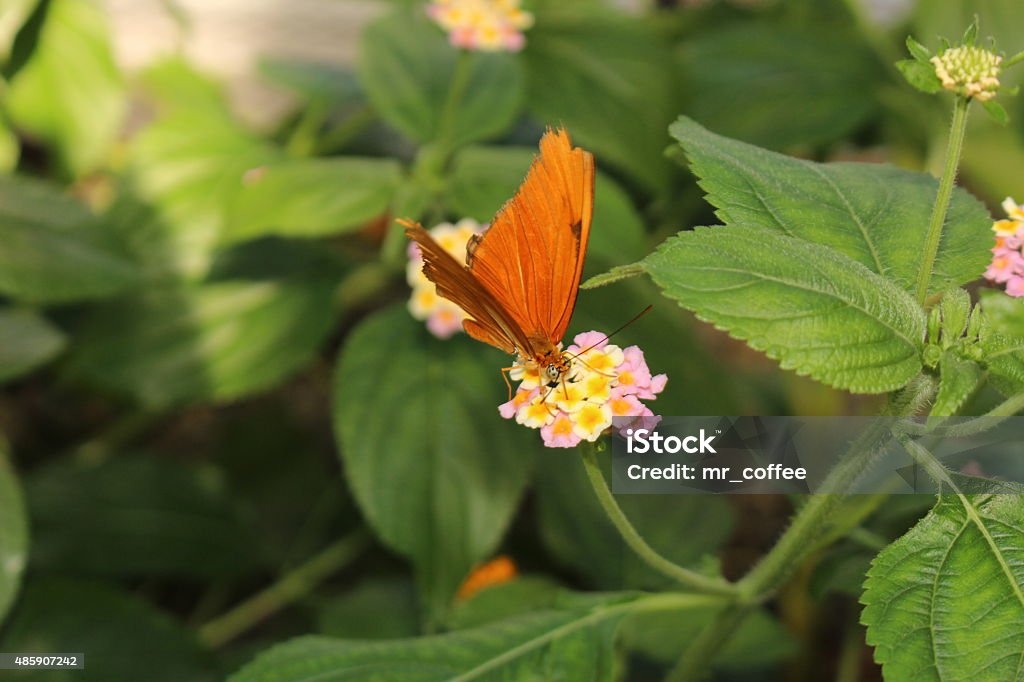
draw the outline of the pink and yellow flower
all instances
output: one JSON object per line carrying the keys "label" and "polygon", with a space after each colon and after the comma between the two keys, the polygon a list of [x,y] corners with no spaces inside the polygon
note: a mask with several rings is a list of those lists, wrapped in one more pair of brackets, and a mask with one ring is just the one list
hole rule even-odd
{"label": "pink and yellow flower", "polygon": [[[422,271],[423,262],[418,245],[411,242],[408,249],[407,280],[413,291],[408,303],[409,312],[415,319],[424,320],[429,331],[438,338],[447,339],[462,330],[462,324],[467,316],[459,306],[437,294],[435,285],[426,278]],[[473,235],[483,231],[484,227],[472,219],[466,218],[455,224],[441,223],[429,231],[443,248],[461,262],[465,262],[467,242]]]}
{"label": "pink and yellow flower", "polygon": [[499,407],[500,416],[539,430],[546,447],[566,448],[574,447],[583,441],[595,442],[613,424],[613,418],[655,418],[653,412],[640,401],[654,399],[664,388],[668,378],[664,375],[652,376],[642,352],[636,345],[624,349],[609,343],[605,335],[595,331],[578,334],[565,352],[571,361],[570,370],[561,380],[544,384],[537,369],[520,364],[510,372],[511,379],[520,383],[513,398]]}
{"label": "pink and yellow flower", "polygon": [[520,0],[435,0],[426,7],[428,16],[448,33],[450,43],[457,48],[478,51],[520,51],[525,45],[524,31],[533,26],[534,16],[520,7]]}
{"label": "pink and yellow flower", "polygon": [[1008,197],[1004,201],[1002,205],[1008,217],[994,222],[993,227],[997,244],[992,248],[993,258],[983,276],[990,281],[1006,285],[1006,294],[1016,297],[1024,296],[1024,206],[1017,204],[1013,199]]}

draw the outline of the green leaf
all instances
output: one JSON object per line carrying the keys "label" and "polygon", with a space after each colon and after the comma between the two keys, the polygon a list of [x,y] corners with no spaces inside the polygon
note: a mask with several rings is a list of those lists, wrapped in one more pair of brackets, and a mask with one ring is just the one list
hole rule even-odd
{"label": "green leaf", "polygon": [[276,162],[261,167],[245,180],[229,208],[224,241],[240,241],[273,234],[289,237],[317,237],[351,231],[386,212],[401,180],[401,168],[396,161],[384,159],[364,159],[348,157],[329,159],[304,159]]}
{"label": "green leaf", "polygon": [[915,60],[900,60],[895,63],[896,68],[900,71],[907,83],[924,94],[934,94],[940,92],[943,88],[942,83],[935,71],[934,66]]}
{"label": "green leaf", "polygon": [[699,31],[681,43],[680,48],[686,88],[693,93],[686,110],[688,115],[726,136],[777,149],[821,144],[841,139],[865,123],[877,106],[876,93],[881,79],[877,60],[855,32],[838,28],[823,31],[816,23],[805,29],[759,21]]}
{"label": "green leaf", "polygon": [[8,176],[0,176],[0,292],[21,300],[38,303],[60,303],[108,296],[128,286],[135,280],[134,268],[106,243],[94,224],[95,219],[82,205],[47,184],[38,181]]}
{"label": "green leaf", "polygon": [[[780,155],[714,134],[683,117],[669,130],[683,147],[719,218],[727,225],[760,226],[779,233],[832,247],[911,292],[915,287],[937,183],[933,177],[877,164],[845,163],[819,164]],[[977,246],[991,241],[991,218],[983,205],[961,188],[954,192],[929,291],[936,292],[977,279],[989,259],[988,251]]]}
{"label": "green leaf", "polygon": [[604,603],[598,600],[588,608],[542,611],[478,628],[436,636],[381,642],[303,637],[270,649],[229,678],[229,682],[290,682],[353,679],[369,682],[505,680],[586,680],[594,682],[610,682],[616,678],[617,661],[610,645],[616,624],[632,607],[631,601]]}
{"label": "green leaf", "polygon": [[1007,112],[1000,103],[994,100],[988,100],[983,102],[982,103],[983,107],[993,121],[1001,125],[1008,125],[1009,121],[1009,116]]}
{"label": "green leaf", "polygon": [[862,621],[868,628],[867,642],[875,647],[875,659],[882,664],[886,679],[943,680],[966,679],[1005,680],[1020,679],[1024,641],[1024,559],[1024,505],[1019,495],[944,495],[934,509],[908,533],[880,553],[874,561],[864,587]]}
{"label": "green leaf", "polygon": [[[511,198],[524,178],[535,153],[533,149],[517,147],[493,147],[473,146],[461,150],[454,159],[449,200],[454,211],[459,215],[471,217],[483,223],[489,222],[503,205]],[[587,271],[601,271],[613,264],[641,258],[647,250],[644,225],[628,195],[612,180],[602,173],[598,173],[595,182],[595,201],[593,222],[588,250]]]}
{"label": "green leaf", "polygon": [[85,669],[63,672],[42,670],[22,671],[16,677],[27,682],[52,682],[56,680],[73,680],[77,682],[138,682],[142,664],[146,682],[210,682],[220,678],[209,655],[200,649],[193,636],[180,625],[138,597],[101,584],[78,580],[49,578],[33,580],[27,583],[17,606],[0,639],[0,649],[10,652],[76,652],[85,655]]}
{"label": "green leaf", "polygon": [[[200,402],[225,402],[270,388],[307,364],[332,328],[337,314],[333,301],[337,275],[312,270],[315,266],[300,258],[286,276],[271,272],[268,277],[228,276],[193,285],[165,284],[103,305],[94,310],[75,336],[70,371],[98,386],[131,395],[144,406],[155,409]],[[272,259],[274,251],[283,262],[287,250],[271,242],[261,260]],[[288,268],[270,261],[276,268]]]}
{"label": "green leaf", "polygon": [[122,79],[114,60],[104,13],[93,3],[80,0],[50,0],[35,50],[10,83],[4,105],[15,127],[53,146],[63,170],[73,176],[79,176],[101,164],[119,131],[126,104]]}
{"label": "green leaf", "polygon": [[452,48],[447,42],[442,31],[420,12],[400,11],[372,23],[364,30],[360,40],[357,71],[360,80],[371,102],[387,122],[415,141],[423,143],[437,140],[442,133],[445,103],[460,59],[467,60],[469,72],[463,97],[451,113],[448,144],[457,146],[498,135],[509,128],[521,108],[524,90],[522,69],[516,56],[505,53],[494,54],[463,52]]}
{"label": "green leaf", "polygon": [[698,316],[779,361],[782,366],[837,388],[863,393],[881,393],[902,387],[921,370],[921,353],[925,328],[925,315],[910,295],[851,259],[830,248],[741,223],[728,227],[702,228],[673,237],[642,262],[646,270],[667,295]]}
{"label": "green leaf", "polygon": [[15,37],[24,24],[35,10],[40,0],[6,0],[0,7],[0,65],[8,59]]}
{"label": "green leaf", "polygon": [[66,345],[65,336],[44,318],[28,310],[24,310],[0,307],[0,384],[30,371],[44,364],[60,353]]}
{"label": "green leaf", "polygon": [[33,472],[25,481],[26,496],[37,540],[31,558],[34,569],[53,572],[72,566],[76,574],[103,577],[183,577],[208,580],[250,575],[262,567],[255,539],[233,510],[214,470],[202,471],[168,459],[134,456],[119,456],[96,465],[62,461]]}
{"label": "green leaf", "polygon": [[[540,474],[537,481],[538,531],[549,552],[563,564],[586,576],[590,584],[602,589],[665,589],[672,585],[671,581],[645,564],[626,545],[598,503],[579,459],[574,457],[544,457],[540,463]],[[625,495],[617,498],[626,515],[651,546],[671,560],[682,565],[695,565],[703,556],[714,552],[727,539],[733,524],[732,509],[722,498],[686,495],[666,497],[651,495]]]}
{"label": "green leaf", "polygon": [[469,597],[457,602],[446,622],[447,627],[455,630],[471,628],[536,611],[556,607],[564,589],[547,577],[535,576],[520,576],[511,581],[487,587]]}
{"label": "green leaf", "polygon": [[941,417],[955,415],[961,407],[973,394],[981,384],[983,377],[982,369],[974,362],[960,358],[952,351],[947,350],[942,355],[939,366],[941,378],[939,388],[930,415]]}
{"label": "green leaf", "polygon": [[495,550],[516,509],[540,441],[537,433],[501,419],[496,407],[508,398],[498,370],[509,361],[462,335],[446,342],[435,339],[401,307],[393,307],[366,320],[351,333],[341,354],[334,382],[334,425],[348,482],[364,515],[382,540],[414,562],[430,614],[440,615],[467,572]]}
{"label": "green leaf", "polygon": [[[564,124],[578,143],[625,171],[651,193],[666,189],[671,177],[671,167],[662,154],[667,142],[665,130],[678,111],[677,80],[670,66],[673,60],[671,50],[652,24],[628,16],[602,11],[589,11],[560,3],[538,12],[536,24],[527,35],[528,46],[523,53],[528,76],[527,105],[534,117],[543,122]],[[615,122],[616,134],[608,134],[609,122]]]}
{"label": "green leaf", "polygon": [[943,347],[948,348],[955,344],[965,333],[971,312],[971,305],[970,296],[965,290],[957,288],[949,290],[944,294],[939,306],[941,317],[942,343]]}
{"label": "green leaf", "polygon": [[26,565],[29,543],[29,527],[21,488],[8,456],[6,443],[0,436],[0,624],[2,624],[18,593],[24,569]]}
{"label": "green leaf", "polygon": [[924,63],[930,63],[931,53],[925,46],[920,43],[912,36],[908,34],[906,41],[906,47],[915,60]]}

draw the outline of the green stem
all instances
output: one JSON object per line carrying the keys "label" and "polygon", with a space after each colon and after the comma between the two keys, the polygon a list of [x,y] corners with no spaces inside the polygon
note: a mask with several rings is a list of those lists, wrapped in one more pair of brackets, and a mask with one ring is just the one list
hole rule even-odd
{"label": "green stem", "polygon": [[839,659],[837,663],[836,682],[856,682],[860,679],[861,657],[864,647],[864,634],[856,619],[851,619],[852,622],[848,623],[841,647]]}
{"label": "green stem", "polygon": [[619,506],[609,488],[597,459],[597,450],[595,444],[585,442],[579,447],[587,475],[598,500],[609,519],[627,544],[642,560],[655,570],[694,590],[715,594],[731,595],[735,594],[735,587],[723,579],[712,578],[680,566],[662,556],[647,543],[640,535]]}
{"label": "green stem", "polygon": [[439,147],[444,150],[446,156],[452,152],[453,139],[457,129],[456,117],[461,106],[472,75],[472,65],[473,55],[469,50],[460,50],[458,56],[446,98],[443,104],[438,124],[438,132],[437,139]]}
{"label": "green stem", "polygon": [[755,606],[749,604],[733,604],[719,613],[708,627],[701,632],[691,643],[682,657],[666,677],[665,682],[692,682],[706,678],[710,672],[710,663],[723,645],[742,623]]}
{"label": "green stem", "polygon": [[346,146],[358,135],[377,119],[377,113],[373,108],[367,105],[351,113],[342,121],[327,131],[316,145],[316,154],[325,155],[335,153],[341,150]]}
{"label": "green stem", "polygon": [[944,225],[954,186],[965,135],[970,99],[958,96],[955,102],[943,173],[940,179],[939,188],[929,224],[923,259],[917,282],[916,298],[923,307],[927,298],[928,288],[941,240]]}
{"label": "green stem", "polygon": [[281,577],[278,581],[234,607],[226,613],[208,622],[197,630],[199,639],[210,648],[217,648],[229,642],[275,613],[309,594],[326,579],[353,561],[370,544],[370,537],[366,529],[359,529],[331,545],[305,563]]}

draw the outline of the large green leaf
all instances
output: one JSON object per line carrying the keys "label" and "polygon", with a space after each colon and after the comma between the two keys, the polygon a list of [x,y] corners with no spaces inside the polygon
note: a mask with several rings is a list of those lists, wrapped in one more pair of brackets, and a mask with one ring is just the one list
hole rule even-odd
{"label": "large green leaf", "polygon": [[6,381],[32,370],[48,361],[61,352],[67,343],[64,335],[44,318],[31,311],[0,307],[0,382]]}
{"label": "large green leaf", "polygon": [[682,42],[680,47],[687,88],[691,94],[686,112],[695,119],[714,128],[722,134],[778,149],[829,142],[841,138],[864,122],[876,106],[873,91],[881,80],[877,61],[861,40],[851,31],[795,28],[761,21],[702,31]]}
{"label": "large green leaf", "polygon": [[671,177],[671,168],[664,159],[663,151],[669,141],[664,131],[678,111],[676,78],[672,72],[672,51],[652,25],[632,17],[609,14],[606,9],[595,11],[560,3],[538,13],[536,25],[528,34],[529,47],[524,51],[528,78],[528,107],[534,116],[545,123],[565,125],[577,141],[625,171],[651,191],[665,189]]}
{"label": "large green leaf", "polygon": [[0,637],[0,649],[9,652],[39,652],[81,653],[85,655],[84,669],[20,671],[12,676],[27,682],[137,682],[141,679],[151,682],[211,682],[218,678],[211,656],[200,649],[193,636],[179,624],[138,597],[101,584],[79,580],[48,578],[28,581],[16,609]]}
{"label": "large green leaf", "polygon": [[[671,580],[650,568],[628,548],[599,505],[578,457],[546,457],[541,460],[537,485],[538,511],[537,521],[539,534],[547,548],[560,562],[585,576],[590,584],[601,589],[663,589],[673,584]],[[683,565],[696,565],[703,556],[713,554],[727,538],[733,524],[732,509],[723,498],[691,495],[666,496],[650,495],[622,495],[617,499],[629,519],[651,546],[671,560]]]}
{"label": "large green leaf", "polygon": [[442,614],[453,592],[472,566],[494,551],[514,513],[540,441],[537,433],[501,419],[496,407],[506,399],[506,389],[498,371],[508,360],[463,336],[447,341],[437,341],[400,306],[370,317],[352,332],[341,354],[334,382],[334,425],[347,478],[363,514],[384,542],[413,560],[432,614]]}
{"label": "large green leaf", "polygon": [[118,133],[126,106],[122,79],[114,61],[104,14],[94,3],[81,0],[50,0],[35,50],[10,83],[5,106],[15,126],[53,146],[64,171],[76,176],[93,169],[104,160],[108,148]]}
{"label": "large green leaf", "polygon": [[597,597],[589,607],[541,610],[531,614],[481,627],[437,636],[381,642],[304,637],[270,649],[230,678],[228,682],[311,682],[315,680],[359,680],[363,682],[408,682],[492,680],[553,680],[607,682],[616,679],[617,660],[610,646],[616,624],[634,606],[629,599],[620,603]]}
{"label": "large green leaf", "polygon": [[[468,216],[485,223],[490,221],[507,200],[511,198],[523,180],[536,151],[522,147],[493,147],[473,146],[460,151],[454,160],[451,179],[450,201],[453,209],[463,216]],[[612,265],[639,259],[646,251],[644,225],[627,194],[613,180],[598,172],[595,182],[594,216],[588,251],[588,270],[600,271]]]}
{"label": "large green leaf", "polygon": [[171,576],[210,579],[238,576],[262,568],[255,540],[232,508],[214,471],[203,472],[174,461],[152,457],[120,456],[100,464],[58,463],[32,473],[25,481],[27,501],[37,540],[32,553],[32,566],[52,573],[73,566],[76,574],[124,577]]}
{"label": "large green leaf", "polygon": [[401,180],[401,169],[396,160],[349,158],[305,159],[277,162],[262,167],[249,178],[234,198],[229,211],[224,238],[229,241],[239,241],[272,234],[293,237],[323,236],[357,229],[368,221],[386,212]]}
{"label": "large green leaf", "polygon": [[641,263],[665,294],[709,322],[779,361],[781,366],[840,389],[866,393],[882,393],[903,386],[920,371],[925,327],[925,315],[909,294],[886,279],[831,248],[776,233],[751,225],[735,224],[730,227],[701,228],[672,237]]}
{"label": "large green leaf", "polygon": [[[915,289],[931,211],[937,191],[937,181],[930,176],[876,164],[844,163],[820,164],[788,157],[714,134],[686,118],[680,118],[669,130],[683,147],[710,203],[716,207],[718,217],[727,225],[763,227],[779,233],[830,246],[911,292]],[[963,190],[955,191],[930,283],[932,293],[978,279],[989,257],[987,250],[978,246],[991,240],[991,218],[983,205]]]}
{"label": "large green leaf", "polygon": [[15,36],[35,9],[40,0],[6,0],[0,7],[0,64],[6,61],[9,55]]}
{"label": "large green leaf", "polygon": [[[443,133],[442,126],[448,124],[449,144],[458,145],[494,136],[506,130],[512,123],[521,107],[523,95],[523,75],[518,59],[512,54],[493,54],[458,51],[448,44],[442,31],[421,13],[399,11],[372,24],[363,31],[359,45],[358,76],[370,100],[384,119],[402,133],[420,143],[435,141]],[[452,119],[444,123],[446,100],[460,59],[468,62],[469,73],[462,99],[448,112]]]}
{"label": "large green leaf", "polygon": [[0,292],[21,300],[44,303],[73,301],[107,296],[131,284],[136,276],[133,267],[105,242],[94,224],[94,218],[82,205],[45,183],[11,176],[0,176]]}
{"label": "large green leaf", "polygon": [[0,436],[0,623],[1,625],[18,592],[23,572],[27,562],[29,539],[28,523],[21,488],[7,455],[6,443]]}
{"label": "large green leaf", "polygon": [[868,626],[868,642],[875,647],[875,659],[882,664],[886,680],[1020,680],[1024,669],[1024,544],[1024,505],[1019,495],[997,494],[993,495],[944,496],[926,518],[875,558],[864,587],[862,622]]}
{"label": "large green leaf", "polygon": [[71,359],[72,372],[100,386],[130,395],[150,408],[209,401],[224,402],[266,389],[290,376],[311,359],[331,329],[337,314],[333,299],[337,275],[310,261],[304,254],[291,261],[287,244],[255,243],[237,255],[242,272],[248,268],[247,258],[284,271],[257,277],[254,273],[225,273],[201,284],[157,286],[96,308],[77,333]]}

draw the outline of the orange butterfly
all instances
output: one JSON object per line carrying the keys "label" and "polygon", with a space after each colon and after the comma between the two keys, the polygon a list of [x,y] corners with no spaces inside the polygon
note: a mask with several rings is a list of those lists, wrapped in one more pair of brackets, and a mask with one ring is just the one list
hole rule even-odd
{"label": "orange butterfly", "polygon": [[559,348],[576,304],[592,219],[595,168],[592,154],[573,146],[565,129],[548,130],[540,141],[540,152],[515,196],[504,205],[485,232],[469,240],[465,265],[446,252],[421,225],[402,220],[407,235],[421,247],[424,275],[435,284],[439,295],[456,303],[470,316],[462,325],[470,336],[519,357],[520,366],[540,371],[550,381],[558,381],[570,368],[571,360]]}

